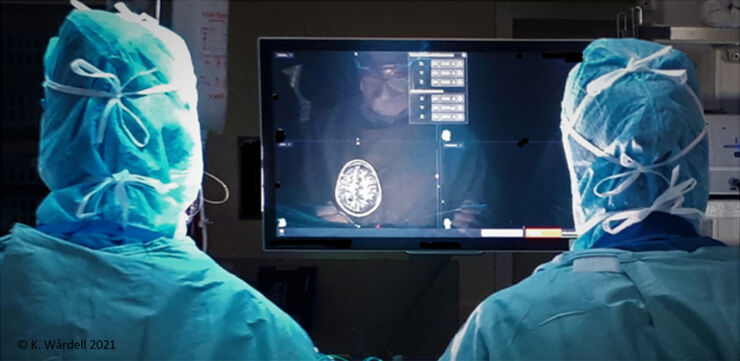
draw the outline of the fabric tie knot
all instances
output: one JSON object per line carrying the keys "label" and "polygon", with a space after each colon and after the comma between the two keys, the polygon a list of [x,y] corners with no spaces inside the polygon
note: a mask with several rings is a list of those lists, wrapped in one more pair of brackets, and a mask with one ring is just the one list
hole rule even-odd
{"label": "fabric tie knot", "polygon": [[624,69],[628,72],[633,72],[637,70],[642,64],[639,63],[634,60],[636,60],[635,58],[631,58],[628,62],[626,68]]}
{"label": "fabric tie knot", "polygon": [[[665,165],[662,163],[655,164],[648,166],[644,166],[630,157],[623,152],[620,156],[618,164],[630,170],[609,176],[604,178],[597,183],[594,188],[594,193],[600,197],[607,197],[616,195],[623,192],[627,188],[633,184],[637,180],[641,174],[654,174],[668,182],[668,179],[660,173],[652,169]],[[607,182],[622,179],[621,183],[619,183],[612,189],[608,191],[601,191],[602,185]]]}
{"label": "fabric tie knot", "polygon": [[602,222],[602,226],[605,231],[611,234],[617,234],[628,227],[644,220],[647,216],[656,211],[659,211],[685,217],[700,218],[704,216],[702,211],[692,208],[683,208],[684,195],[692,190],[697,184],[696,180],[692,178],[677,184],[677,182],[681,166],[677,166],[672,169],[672,174],[669,186],[662,194],[655,199],[650,207],[632,210],[616,212],[606,216]]}
{"label": "fabric tie knot", "polygon": [[126,169],[112,175],[113,181],[117,183],[121,183],[131,178],[131,173]]}
{"label": "fabric tie knot", "polygon": [[[132,174],[126,169],[125,169],[106,178],[83,197],[78,207],[76,214],[79,219],[84,219],[96,215],[102,198],[102,194],[110,187],[114,185],[115,196],[122,208],[124,225],[128,220],[128,213],[129,203],[126,191],[126,186],[136,186],[140,187],[145,186],[153,189],[158,193],[163,194],[178,186],[173,183],[163,183],[156,179],[144,176]],[[92,210],[86,212],[87,207],[92,201]]]}
{"label": "fabric tie knot", "polygon": [[129,84],[138,77],[156,72],[157,68],[144,71],[135,75],[122,84],[119,78],[114,74],[102,71],[82,58],[78,58],[70,63],[70,69],[79,76],[96,79],[104,79],[110,86],[110,91],[74,87],[55,82],[47,76],[44,83],[45,87],[68,94],[91,97],[108,98],[100,118],[97,131],[96,144],[102,144],[108,120],[114,108],[118,109],[129,116],[135,123],[143,135],[143,139],[139,139],[133,134],[123,116],[120,117],[119,125],[131,142],[141,149],[148,144],[150,137],[149,131],[140,117],[135,114],[123,101],[123,98],[176,91],[176,87],[171,84],[165,84],[135,91],[124,91]]}
{"label": "fabric tie knot", "polygon": [[687,73],[685,69],[656,69],[649,66],[651,62],[670,53],[673,47],[667,46],[645,58],[631,58],[628,62],[625,68],[621,68],[614,70],[599,77],[594,80],[587,85],[586,90],[588,95],[593,97],[599,94],[604,90],[612,86],[619,79],[628,74],[638,72],[651,72],[665,76],[681,84],[685,83],[687,79]]}

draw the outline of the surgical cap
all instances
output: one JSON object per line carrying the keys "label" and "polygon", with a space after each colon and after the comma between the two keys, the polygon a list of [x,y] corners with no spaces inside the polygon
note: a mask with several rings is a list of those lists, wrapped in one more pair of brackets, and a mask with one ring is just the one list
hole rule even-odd
{"label": "surgical cap", "polygon": [[51,191],[36,211],[39,225],[88,220],[102,220],[140,227],[170,236],[184,236],[187,216],[184,211],[197,198],[203,171],[200,131],[196,110],[197,106],[196,80],[189,52],[183,40],[173,32],[158,25],[153,19],[127,12],[117,14],[96,10],[73,10],[64,21],[58,36],[50,40],[44,57],[45,89],[38,168],[41,178]]}
{"label": "surgical cap", "polygon": [[708,145],[699,89],[694,68],[687,56],[680,51],[656,43],[633,39],[600,39],[591,43],[583,52],[583,61],[572,69],[567,79],[562,106],[563,143],[570,172],[574,219],[578,236],[573,249],[588,249],[606,232],[615,234],[631,225],[642,221],[652,212],[661,211],[686,218],[697,228],[708,201]]}

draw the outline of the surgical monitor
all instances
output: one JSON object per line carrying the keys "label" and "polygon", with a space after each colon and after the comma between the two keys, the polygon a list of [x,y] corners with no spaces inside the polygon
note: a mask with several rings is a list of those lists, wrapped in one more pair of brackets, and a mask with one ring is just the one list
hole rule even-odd
{"label": "surgical monitor", "polygon": [[569,179],[559,130],[560,104],[567,74],[580,59],[586,41],[423,40],[280,38],[259,39],[259,73],[263,162],[263,229],[265,250],[326,250],[433,251],[566,250],[570,238],[574,237]]}

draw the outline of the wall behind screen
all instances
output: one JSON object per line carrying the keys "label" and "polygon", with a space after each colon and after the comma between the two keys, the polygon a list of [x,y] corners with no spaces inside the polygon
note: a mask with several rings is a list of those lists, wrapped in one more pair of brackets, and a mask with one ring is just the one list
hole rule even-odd
{"label": "wall behind screen", "polygon": [[[516,1],[516,7],[506,2],[480,1],[231,1],[229,12],[229,79],[227,119],[223,134],[209,134],[206,152],[206,169],[223,180],[232,188],[232,200],[223,205],[208,206],[206,215],[213,223],[208,226],[209,253],[252,285],[256,286],[259,266],[276,266],[286,268],[317,267],[313,325],[309,333],[324,353],[348,353],[357,358],[374,355],[387,359],[394,354],[420,358],[437,358],[474,306],[494,290],[526,277],[536,265],[551,258],[551,254],[518,254],[509,258],[507,269],[496,274],[496,255],[464,257],[424,257],[393,253],[349,254],[295,253],[266,253],[262,251],[260,221],[239,219],[239,137],[260,136],[257,64],[257,37],[265,36],[342,37],[494,38],[497,34],[497,18],[506,19],[528,11],[544,17],[542,6],[549,8],[556,17],[558,4],[563,12],[580,14],[584,18],[612,18],[616,10],[630,1],[571,4],[564,2],[548,2]],[[216,184],[206,183],[206,196],[213,192],[212,198],[220,197],[220,190]],[[507,13],[496,13],[502,7]]]}

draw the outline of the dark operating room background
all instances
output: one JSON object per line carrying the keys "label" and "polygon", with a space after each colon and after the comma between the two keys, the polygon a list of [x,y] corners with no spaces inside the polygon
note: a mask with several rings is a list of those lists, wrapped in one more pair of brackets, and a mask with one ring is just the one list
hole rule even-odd
{"label": "dark operating room background", "polygon": [[[239,138],[259,136],[257,60],[257,37],[265,36],[476,38],[517,37],[589,38],[613,35],[615,14],[632,6],[634,1],[333,1],[231,1],[229,12],[228,105],[226,122],[222,134],[209,133],[205,156],[207,170],[222,179],[232,190],[232,199],[222,205],[207,205],[209,254],[225,267],[254,286],[279,295],[280,282],[287,284],[298,275],[309,275],[313,290],[285,300],[298,314],[317,346],[324,352],[360,358],[373,355],[388,359],[395,355],[403,355],[405,359],[435,358],[439,355],[470,312],[483,298],[528,276],[537,265],[552,258],[552,253],[505,253],[470,256],[427,256],[396,253],[334,253],[266,252],[262,250],[260,220],[240,218],[240,192],[255,192],[253,188],[239,189],[241,180]],[[2,210],[2,234],[6,233],[13,222],[35,223],[33,210],[46,192],[35,173],[35,165],[40,109],[37,104],[42,76],[39,55],[43,53],[48,37],[54,34],[70,9],[67,1],[16,1],[2,0]],[[220,198],[220,190],[216,182],[206,181],[206,197]],[[546,19],[558,19],[559,27],[541,26]],[[84,1],[88,4],[107,5],[105,1]]]}

